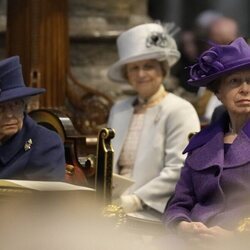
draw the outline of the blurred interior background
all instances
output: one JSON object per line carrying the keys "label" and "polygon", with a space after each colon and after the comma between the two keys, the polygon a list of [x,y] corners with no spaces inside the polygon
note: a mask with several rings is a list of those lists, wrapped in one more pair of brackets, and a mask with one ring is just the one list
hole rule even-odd
{"label": "blurred interior background", "polygon": [[[179,64],[173,69],[171,78],[166,80],[166,88],[171,91],[187,99],[195,104],[197,100],[197,90],[186,85],[186,73],[183,69],[192,63],[196,59],[203,45],[199,43],[209,38],[207,28],[212,21],[221,16],[231,19],[237,24],[237,34],[248,38],[250,31],[249,13],[250,7],[250,2],[246,0],[194,0],[105,0],[61,0],[0,0],[0,59],[16,54],[20,55],[23,66],[24,74],[27,85],[31,84],[30,79],[32,60],[36,62],[36,67],[54,62],[45,69],[41,67],[36,73],[41,73],[41,84],[48,89],[47,94],[35,103],[34,107],[60,107],[68,112],[78,130],[84,133],[91,133],[104,124],[110,107],[115,100],[124,96],[133,94],[128,84],[118,84],[110,81],[106,75],[108,67],[117,60],[116,39],[121,32],[135,25],[156,20],[163,22],[173,22],[180,30],[175,36],[182,54],[182,58]],[[37,50],[42,47],[47,53],[43,51],[37,54]],[[51,70],[52,80],[46,74]],[[60,46],[65,50],[61,54]],[[57,87],[50,88],[51,83]],[[53,57],[56,48],[58,53]],[[38,33],[41,26],[43,31]]]}

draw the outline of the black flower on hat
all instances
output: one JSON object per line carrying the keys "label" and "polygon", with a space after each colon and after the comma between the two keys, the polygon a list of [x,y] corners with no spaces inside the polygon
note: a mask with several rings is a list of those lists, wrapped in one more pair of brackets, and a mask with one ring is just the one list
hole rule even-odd
{"label": "black flower on hat", "polygon": [[151,48],[149,47],[155,46],[163,48],[166,48],[168,45],[168,39],[166,34],[159,32],[153,32],[147,37],[146,42],[146,47]]}
{"label": "black flower on hat", "polygon": [[221,56],[220,55],[220,51],[215,49],[217,48],[216,47],[214,48],[204,52],[199,58],[197,63],[190,67],[190,76],[191,80],[196,80],[207,76],[215,73],[224,69],[224,66],[220,60]]}

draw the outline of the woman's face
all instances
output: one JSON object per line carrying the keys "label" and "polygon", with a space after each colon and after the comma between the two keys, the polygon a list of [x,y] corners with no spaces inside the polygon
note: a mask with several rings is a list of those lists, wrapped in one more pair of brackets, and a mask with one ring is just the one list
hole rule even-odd
{"label": "woman's face", "polygon": [[250,70],[241,70],[243,71],[238,71],[227,76],[223,78],[219,89],[217,95],[218,99],[222,102],[229,112],[236,114],[250,114]]}
{"label": "woman's face", "polygon": [[127,64],[126,68],[126,72],[128,80],[128,81],[134,88],[137,92],[140,97],[144,98],[148,98],[155,94],[158,90],[163,81],[164,75],[161,65],[159,61],[152,59],[154,60],[144,60],[131,63]]}
{"label": "woman's face", "polygon": [[8,102],[0,103],[0,141],[3,141],[9,138],[15,134],[19,131],[20,131],[23,125],[23,120],[24,114],[23,116],[25,105],[24,101],[19,99],[19,100],[10,101]]}

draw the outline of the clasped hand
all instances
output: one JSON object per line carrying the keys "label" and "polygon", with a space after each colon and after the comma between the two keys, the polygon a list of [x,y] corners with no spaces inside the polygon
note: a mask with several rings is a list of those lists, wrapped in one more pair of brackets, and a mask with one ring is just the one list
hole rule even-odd
{"label": "clasped hand", "polygon": [[134,194],[129,194],[131,195],[123,195],[118,199],[113,202],[113,204],[115,204],[121,206],[124,210],[125,213],[130,213],[142,210],[143,209],[142,202],[139,198],[139,197]]}

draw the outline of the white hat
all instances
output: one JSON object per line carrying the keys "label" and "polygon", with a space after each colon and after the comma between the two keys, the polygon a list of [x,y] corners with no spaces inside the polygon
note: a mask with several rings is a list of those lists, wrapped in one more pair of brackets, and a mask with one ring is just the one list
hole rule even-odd
{"label": "white hat", "polygon": [[160,24],[152,23],[144,24],[132,28],[124,32],[118,37],[117,42],[117,46],[118,50],[119,60],[110,67],[108,71],[108,77],[115,81],[122,82],[126,81],[123,74],[122,69],[125,64],[137,61],[149,59],[155,59],[159,61],[167,61],[169,67],[173,66],[177,62],[180,57],[180,53],[177,48],[176,42],[166,31]]}

